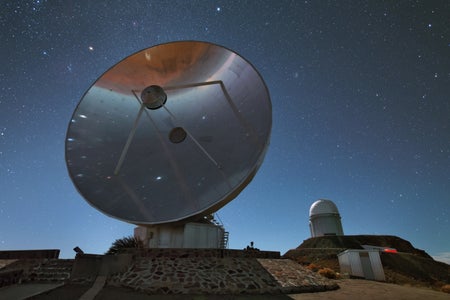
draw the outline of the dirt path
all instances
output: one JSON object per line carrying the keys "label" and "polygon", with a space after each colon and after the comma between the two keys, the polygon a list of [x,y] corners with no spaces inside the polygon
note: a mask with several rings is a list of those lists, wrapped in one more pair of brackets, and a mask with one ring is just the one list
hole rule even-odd
{"label": "dirt path", "polygon": [[353,299],[376,300],[397,300],[401,299],[408,300],[421,300],[426,299],[441,300],[450,300],[450,294],[423,288],[411,287],[365,280],[351,279],[345,279],[336,281],[340,287],[340,289],[333,291],[317,293],[310,293],[290,295],[291,299],[300,300],[329,299],[336,300]]}

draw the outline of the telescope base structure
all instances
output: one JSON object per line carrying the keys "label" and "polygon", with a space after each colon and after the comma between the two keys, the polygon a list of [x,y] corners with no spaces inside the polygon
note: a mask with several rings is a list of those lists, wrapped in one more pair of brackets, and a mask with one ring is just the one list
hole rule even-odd
{"label": "telescope base structure", "polygon": [[224,249],[228,247],[228,232],[225,231],[224,227],[220,225],[191,222],[184,224],[167,224],[143,226],[139,226],[134,229],[134,236],[142,241],[145,248],[201,248]]}

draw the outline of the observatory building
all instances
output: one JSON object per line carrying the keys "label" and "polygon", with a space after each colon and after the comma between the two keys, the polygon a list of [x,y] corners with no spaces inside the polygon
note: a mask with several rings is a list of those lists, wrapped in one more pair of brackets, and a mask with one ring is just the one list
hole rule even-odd
{"label": "observatory building", "polygon": [[316,237],[334,235],[343,235],[343,230],[341,222],[341,218],[338,210],[336,205],[330,200],[323,199],[319,199],[311,205],[309,213],[309,224],[312,237]]}

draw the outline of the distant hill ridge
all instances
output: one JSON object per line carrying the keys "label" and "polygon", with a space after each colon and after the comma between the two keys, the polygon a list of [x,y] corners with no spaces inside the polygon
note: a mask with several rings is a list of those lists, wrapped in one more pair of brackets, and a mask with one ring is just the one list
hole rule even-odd
{"label": "distant hill ridge", "polygon": [[432,257],[423,250],[413,247],[411,243],[408,241],[396,236],[386,235],[346,235],[342,236],[326,236],[310,238],[305,241],[295,249],[320,248],[334,248],[357,249],[363,249],[362,245],[368,245],[393,248],[400,252],[408,253],[422,257],[432,259]]}

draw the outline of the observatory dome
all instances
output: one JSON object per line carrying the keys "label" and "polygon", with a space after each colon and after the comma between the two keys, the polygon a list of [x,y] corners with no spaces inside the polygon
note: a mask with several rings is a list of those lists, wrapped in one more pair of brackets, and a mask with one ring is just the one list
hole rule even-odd
{"label": "observatory dome", "polygon": [[330,200],[323,199],[319,199],[311,205],[309,213],[309,224],[312,238],[313,237],[332,235],[343,235],[343,232],[340,215],[336,205]]}
{"label": "observatory dome", "polygon": [[310,208],[309,215],[311,217],[316,215],[327,214],[339,214],[339,212],[336,205],[330,200],[322,199],[321,199],[313,203]]}

